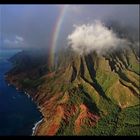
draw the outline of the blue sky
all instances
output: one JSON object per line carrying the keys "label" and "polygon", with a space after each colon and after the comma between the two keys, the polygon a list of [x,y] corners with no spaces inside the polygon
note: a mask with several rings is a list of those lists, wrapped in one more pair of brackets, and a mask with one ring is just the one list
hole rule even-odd
{"label": "blue sky", "polygon": [[[48,47],[49,45],[50,35],[51,35],[58,16],[60,11],[61,5],[0,5],[0,27],[1,43],[0,47],[11,48],[15,48],[44,47]],[[58,46],[65,46],[66,44],[66,39],[69,33],[71,33],[73,29],[73,25],[76,24],[86,24],[91,23],[95,20],[101,20],[103,21],[114,20],[121,23],[123,26],[130,25],[138,28],[139,22],[139,9],[138,5],[83,5],[69,5],[66,12],[64,20],[62,26],[58,42]]]}

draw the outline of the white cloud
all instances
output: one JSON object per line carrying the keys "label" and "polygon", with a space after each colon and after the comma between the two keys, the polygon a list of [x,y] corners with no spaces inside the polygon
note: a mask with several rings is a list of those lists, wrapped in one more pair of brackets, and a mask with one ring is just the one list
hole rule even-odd
{"label": "white cloud", "polygon": [[20,36],[16,35],[13,39],[9,39],[9,38],[4,39],[4,46],[9,47],[23,47],[25,45],[24,38]]}
{"label": "white cloud", "polygon": [[68,44],[74,51],[79,53],[80,55],[85,54],[87,54],[94,50],[98,53],[103,53],[110,49],[114,49],[120,47],[124,47],[128,45],[128,41],[125,39],[119,38],[113,31],[108,29],[104,24],[99,21],[95,21],[93,24],[89,24],[85,25],[85,24],[78,26],[75,25],[75,30],[69,35],[68,36]]}
{"label": "white cloud", "polygon": [[16,35],[15,39],[19,42],[23,42],[24,41],[23,37],[19,36]]}

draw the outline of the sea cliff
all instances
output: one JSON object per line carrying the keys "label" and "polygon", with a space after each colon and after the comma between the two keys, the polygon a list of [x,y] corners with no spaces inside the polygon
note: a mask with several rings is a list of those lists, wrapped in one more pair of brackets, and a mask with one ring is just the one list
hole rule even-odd
{"label": "sea cliff", "polygon": [[[43,115],[43,119],[36,127],[34,131],[33,135],[51,135],[49,136],[58,135],[140,135],[139,130],[139,115],[138,115],[140,106],[139,101],[139,59],[137,59],[135,51],[133,48],[129,48],[118,52],[117,51],[112,54],[109,54],[105,56],[99,56],[94,52],[88,55],[84,56],[79,56],[75,54],[71,54],[61,53],[61,54],[58,60],[58,64],[57,69],[51,69],[47,63],[45,55],[33,57],[32,53],[28,52],[23,52],[11,58],[12,62],[14,66],[7,74],[6,78],[9,82],[11,84],[17,87],[17,89],[22,89],[31,96],[38,106],[40,111]],[[127,121],[131,119],[131,123]],[[28,66],[30,61],[30,66]]]}

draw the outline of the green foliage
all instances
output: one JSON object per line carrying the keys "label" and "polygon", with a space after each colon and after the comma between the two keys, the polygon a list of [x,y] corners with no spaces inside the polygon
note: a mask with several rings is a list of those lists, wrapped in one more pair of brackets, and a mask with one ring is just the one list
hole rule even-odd
{"label": "green foliage", "polygon": [[58,135],[69,136],[74,135],[74,127],[75,121],[77,117],[79,112],[77,112],[74,116],[70,116],[68,121],[67,124],[64,120],[61,122],[61,126],[56,135]]}
{"label": "green foliage", "polygon": [[97,80],[102,87],[105,92],[110,88],[113,84],[114,83],[118,80],[118,76],[115,74],[111,72],[106,72],[99,70],[98,70],[96,74]]}
{"label": "green foliage", "polygon": [[24,88],[28,88],[32,86],[33,82],[33,81],[28,78],[26,78],[22,80],[21,83],[23,87]]}
{"label": "green foliage", "polygon": [[45,81],[43,79],[39,78],[40,79],[35,79],[37,80],[33,81],[33,87],[37,87],[43,83]]}
{"label": "green foliage", "polygon": [[[69,110],[73,105],[79,107],[79,105],[83,103],[83,104],[87,104],[86,105],[92,113],[93,110],[94,114],[98,114],[98,110],[96,106],[92,101],[90,97],[85,91],[81,85],[80,84],[78,88],[74,87],[68,90],[70,98],[69,99],[67,103],[67,110]],[[72,135],[76,134],[74,132],[74,127],[75,121],[77,118],[80,112],[79,108],[76,113],[75,111],[75,114],[71,116],[68,117],[67,124],[65,119],[65,121],[63,120],[62,120],[60,129],[58,130],[57,135]],[[87,121],[89,120],[84,120]]]}
{"label": "green foliage", "polygon": [[140,63],[139,62],[136,58],[135,54],[131,52],[133,51],[131,50],[130,50],[127,55],[127,57],[129,64],[128,68],[133,71],[137,73],[138,74],[140,74],[140,66],[139,68]]}
{"label": "green foliage", "polygon": [[[70,136],[74,135],[74,130],[75,120],[77,119],[79,112],[80,114],[79,108],[76,113],[75,111],[75,114],[71,116],[69,116],[68,120],[62,120],[61,125],[61,126],[58,131],[56,135],[60,136],[64,135],[62,136]],[[67,108],[70,109],[70,107]]]}
{"label": "green foliage", "polygon": [[85,126],[84,130],[81,133],[81,135],[92,135],[103,136],[120,135],[126,136],[129,135],[140,135],[140,120],[139,118],[140,114],[139,109],[140,111],[140,105],[132,107],[127,108],[121,111],[120,109],[111,105],[113,110],[107,115],[101,118],[98,123],[97,123],[95,127],[86,128]]}
{"label": "green foliage", "polygon": [[112,107],[113,111],[109,113],[105,116],[101,117],[101,118],[96,125],[97,126],[88,127],[90,126],[83,126],[82,125],[83,129],[80,134],[81,135],[87,135],[102,136],[109,136],[114,135],[116,129],[117,117],[117,116],[119,112],[119,108],[118,108],[114,106],[110,105]]}
{"label": "green foliage", "polygon": [[[54,67],[49,67],[46,60],[46,53],[40,51],[37,55],[31,52],[24,52],[20,53],[15,57],[13,63],[15,64],[14,75],[19,74],[19,81],[25,89],[35,89],[40,86],[40,94],[42,90],[43,91],[41,95],[39,95],[41,101],[41,96],[44,98],[46,95],[51,97],[55,94],[64,94],[65,92],[70,95],[66,104],[67,108],[69,112],[73,106],[77,106],[78,110],[74,114],[70,116],[66,119],[63,118],[61,122],[60,128],[57,133],[57,135],[75,135],[74,128],[75,122],[80,112],[79,105],[81,104],[85,104],[89,110],[91,112],[100,116],[100,120],[98,122],[94,127],[83,125],[81,131],[80,135],[103,135],[107,136],[112,135],[140,135],[140,105],[127,108],[121,110],[117,105],[113,95],[117,95],[119,102],[123,103],[126,101],[128,104],[131,99],[126,97],[125,90],[121,90],[116,88],[116,94],[114,92],[115,83],[120,80],[121,84],[125,85],[126,87],[133,88],[138,94],[139,86],[139,63],[135,56],[131,50],[129,50],[121,56],[119,56],[120,52],[108,57],[108,61],[111,57],[111,64],[103,58],[97,58],[96,54],[90,54],[87,56],[82,58],[73,53],[72,51],[60,50],[58,57],[58,64]],[[54,73],[51,73],[46,76],[45,75],[49,70],[54,71]],[[128,77],[128,69],[134,73]],[[44,74],[45,80],[45,81],[41,78]],[[74,78],[71,81],[72,73]],[[60,100],[62,96],[61,96],[56,100]],[[84,121],[88,122],[88,119],[84,119]],[[105,98],[107,96],[110,98]],[[110,87],[114,86],[113,88]]]}
{"label": "green foliage", "polygon": [[24,89],[25,88],[35,88],[39,86],[39,84],[40,86],[43,81],[43,79],[39,79],[33,80],[28,78],[24,78],[24,79],[20,81]]}
{"label": "green foliage", "polygon": [[140,113],[140,105],[138,105],[136,106],[127,108],[123,110],[122,111],[119,115],[118,118],[117,128],[116,135],[140,135],[140,117],[139,119]]}

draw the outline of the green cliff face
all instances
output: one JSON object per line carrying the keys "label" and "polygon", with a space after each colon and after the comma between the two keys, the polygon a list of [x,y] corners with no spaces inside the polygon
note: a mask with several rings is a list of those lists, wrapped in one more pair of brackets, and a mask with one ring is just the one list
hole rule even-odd
{"label": "green cliff face", "polygon": [[[8,76],[8,80],[12,83],[26,90],[31,91],[29,92],[41,108],[41,111],[44,116],[44,120],[38,127],[35,134],[38,135],[140,135],[140,123],[139,119],[140,115],[139,110],[140,106],[140,102],[139,81],[140,75],[138,50],[136,47],[128,46],[128,47],[108,53],[102,56],[95,53],[97,52],[92,52],[88,55],[80,56],[71,51],[60,51],[58,55],[58,59],[57,66],[56,65],[52,72],[45,61],[45,54],[40,57],[33,58],[29,53],[21,54],[24,57],[18,57],[18,55],[11,60],[15,63],[15,67],[9,72]],[[27,63],[30,63],[30,67],[27,67]],[[22,68],[20,64],[20,63],[22,63]]]}

